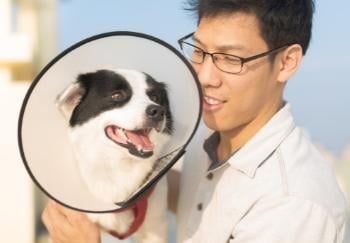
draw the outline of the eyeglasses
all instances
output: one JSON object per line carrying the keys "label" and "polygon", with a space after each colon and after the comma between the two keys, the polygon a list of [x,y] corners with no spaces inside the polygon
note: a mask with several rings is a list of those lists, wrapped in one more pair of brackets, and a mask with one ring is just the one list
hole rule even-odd
{"label": "eyeglasses", "polygon": [[206,55],[211,56],[213,62],[218,69],[226,73],[235,74],[240,73],[243,69],[244,64],[251,61],[271,54],[279,51],[289,46],[289,44],[284,45],[280,47],[252,56],[245,58],[234,55],[223,53],[216,52],[212,53],[207,52],[200,48],[186,41],[189,38],[193,36],[194,32],[189,34],[178,40],[178,43],[186,58],[187,58],[192,62],[197,64],[201,64],[204,62]]}

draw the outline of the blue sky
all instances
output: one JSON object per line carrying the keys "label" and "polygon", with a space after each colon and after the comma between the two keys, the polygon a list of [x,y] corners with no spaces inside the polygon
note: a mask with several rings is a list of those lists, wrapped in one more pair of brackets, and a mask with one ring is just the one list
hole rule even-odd
{"label": "blue sky", "polygon": [[[350,80],[349,76],[350,64],[350,17],[349,13],[350,7],[350,2],[345,0],[317,0],[313,37],[309,51],[303,62],[302,67],[294,78],[290,80],[286,90],[286,98],[292,105],[297,123],[308,130],[314,141],[322,144],[337,154],[346,144],[350,143]],[[182,9],[184,1],[176,0],[167,1],[161,0],[136,1],[106,0],[59,0],[59,47],[60,51],[87,37],[104,32],[115,31],[135,31],[153,35],[169,43],[177,48],[176,40],[184,35],[195,29],[195,19],[187,12]]]}

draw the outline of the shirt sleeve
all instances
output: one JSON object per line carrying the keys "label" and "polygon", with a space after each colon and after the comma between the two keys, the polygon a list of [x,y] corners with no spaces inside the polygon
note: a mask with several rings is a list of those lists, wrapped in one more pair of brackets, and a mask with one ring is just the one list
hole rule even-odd
{"label": "shirt sleeve", "polygon": [[266,200],[256,203],[235,227],[228,242],[233,243],[341,243],[342,241],[345,225],[338,229],[333,218],[327,212],[324,208],[307,200],[290,197],[285,197]]}

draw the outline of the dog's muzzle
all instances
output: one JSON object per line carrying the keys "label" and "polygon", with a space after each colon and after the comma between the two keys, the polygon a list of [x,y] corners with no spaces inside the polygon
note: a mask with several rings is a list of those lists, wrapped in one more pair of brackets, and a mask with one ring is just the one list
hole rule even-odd
{"label": "dog's muzzle", "polygon": [[157,123],[161,122],[164,118],[165,114],[165,108],[161,106],[157,105],[151,105],[147,107],[146,112],[147,118],[156,123]]}
{"label": "dog's muzzle", "polygon": [[128,130],[124,128],[120,127],[116,125],[110,125],[105,128],[105,133],[107,137],[118,145],[128,149],[129,153],[136,156],[143,158],[147,158],[152,156],[155,147],[153,143],[150,139],[150,134],[152,130],[156,130],[156,132],[162,132],[165,126],[165,120],[166,112],[163,106],[155,105],[149,105],[146,109],[146,118],[144,124],[144,128],[135,130]]}
{"label": "dog's muzzle", "polygon": [[155,128],[157,132],[161,132],[164,128],[165,124],[165,120],[166,112],[164,107],[157,105],[151,105],[147,107],[146,112],[146,116],[145,127],[150,127]]}

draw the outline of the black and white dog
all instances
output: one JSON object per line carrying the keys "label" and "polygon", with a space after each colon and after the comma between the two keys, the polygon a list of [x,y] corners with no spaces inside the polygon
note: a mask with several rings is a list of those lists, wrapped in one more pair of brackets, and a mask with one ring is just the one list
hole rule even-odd
{"label": "black and white dog", "polygon": [[[109,203],[121,202],[128,198],[142,183],[146,177],[150,173],[163,146],[170,138],[173,126],[168,96],[165,84],[155,80],[148,74],[134,70],[121,69],[113,70],[98,70],[94,72],[80,74],[75,82],[65,89],[58,97],[56,103],[58,108],[66,119],[69,126],[69,134],[82,177],[91,192],[98,198]],[[148,201],[148,208],[143,223],[137,231],[136,236],[140,242],[147,243],[167,242],[167,222],[166,218],[167,202],[167,187],[166,182],[163,178],[157,185]],[[127,234],[136,217],[132,210],[127,210],[118,213],[88,214],[89,218],[106,230],[121,235]]]}

